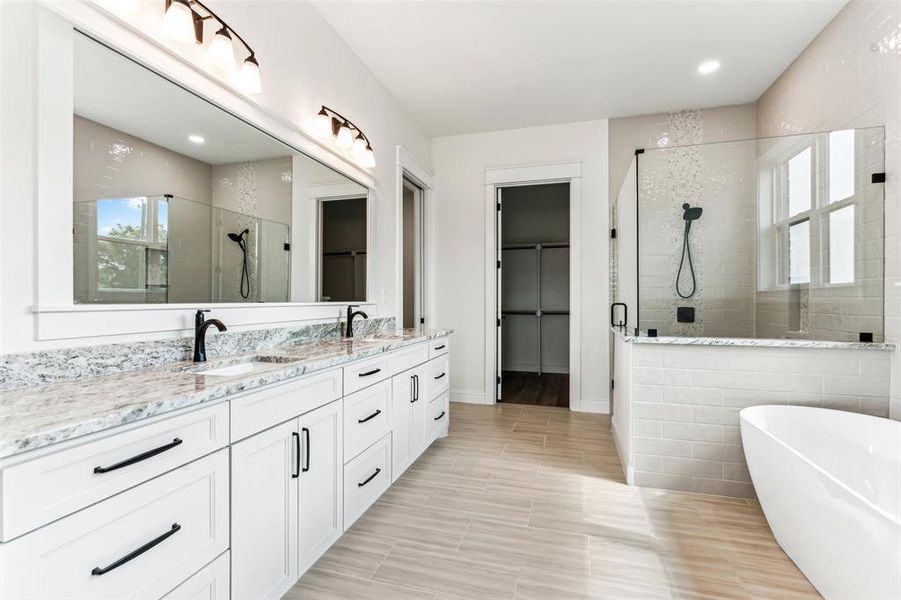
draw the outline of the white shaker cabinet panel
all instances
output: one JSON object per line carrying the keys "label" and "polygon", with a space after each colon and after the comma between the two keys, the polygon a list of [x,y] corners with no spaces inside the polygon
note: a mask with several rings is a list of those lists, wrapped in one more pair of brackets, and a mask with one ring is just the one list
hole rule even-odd
{"label": "white shaker cabinet panel", "polygon": [[300,576],[343,534],[343,436],[342,401],[336,401],[304,415],[299,420],[301,439],[301,466],[299,478],[299,544]]}
{"label": "white shaker cabinet panel", "polygon": [[230,600],[230,558],[229,553],[225,552],[161,599],[164,600]]}
{"label": "white shaker cabinet panel", "polygon": [[233,445],[231,449],[232,484],[231,488],[232,512],[232,600],[256,600],[279,599],[298,579],[298,479],[300,468],[299,453],[300,449],[298,423],[295,419]]}
{"label": "white shaker cabinet panel", "polygon": [[427,382],[424,368],[420,367],[405,372],[393,378],[392,409],[392,447],[393,477],[395,481],[418,457],[426,443],[426,415],[429,399],[425,386]]}
{"label": "white shaker cabinet panel", "polygon": [[70,598],[98,600],[160,598],[226,550],[229,542],[228,497],[229,486],[228,451],[223,449],[218,452],[0,546],[0,597],[4,600],[40,600]]}

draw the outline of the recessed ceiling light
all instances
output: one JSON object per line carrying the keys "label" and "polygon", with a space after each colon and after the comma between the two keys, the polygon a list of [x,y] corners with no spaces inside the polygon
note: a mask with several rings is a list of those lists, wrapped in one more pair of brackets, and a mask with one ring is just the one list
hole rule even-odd
{"label": "recessed ceiling light", "polygon": [[701,74],[710,74],[716,72],[720,67],[720,62],[716,60],[710,60],[702,63],[698,66],[697,71]]}
{"label": "recessed ceiling light", "polygon": [[189,141],[196,144],[202,144],[205,142],[205,138],[203,136],[196,134],[192,134],[188,136]]}

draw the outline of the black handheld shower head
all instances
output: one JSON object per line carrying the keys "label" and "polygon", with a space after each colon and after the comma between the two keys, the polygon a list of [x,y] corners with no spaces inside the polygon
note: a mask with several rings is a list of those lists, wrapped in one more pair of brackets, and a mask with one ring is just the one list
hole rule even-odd
{"label": "black handheld shower head", "polygon": [[691,221],[698,220],[701,216],[703,209],[700,207],[691,207],[688,203],[684,203],[682,206],[684,212],[683,215],[683,219],[686,221]]}
{"label": "black handheld shower head", "polygon": [[245,229],[240,233],[228,233],[227,235],[230,240],[239,244],[242,244],[244,240],[243,237],[249,234],[249,229]]}

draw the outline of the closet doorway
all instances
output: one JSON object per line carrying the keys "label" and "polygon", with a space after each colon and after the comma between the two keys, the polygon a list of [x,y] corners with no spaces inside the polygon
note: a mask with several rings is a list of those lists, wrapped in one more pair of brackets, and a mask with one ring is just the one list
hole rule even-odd
{"label": "closet doorway", "polygon": [[498,250],[497,289],[498,321],[497,360],[499,375],[497,402],[569,407],[570,389],[570,182],[497,188],[497,230]]}
{"label": "closet doorway", "polygon": [[319,302],[364,302],[367,298],[367,197],[353,198],[321,199],[319,205]]}
{"label": "closet doorway", "polygon": [[403,186],[402,199],[402,288],[403,292],[402,303],[402,327],[413,328],[424,325],[425,321],[423,308],[425,299],[425,217],[424,190],[415,183],[404,177],[402,182]]}

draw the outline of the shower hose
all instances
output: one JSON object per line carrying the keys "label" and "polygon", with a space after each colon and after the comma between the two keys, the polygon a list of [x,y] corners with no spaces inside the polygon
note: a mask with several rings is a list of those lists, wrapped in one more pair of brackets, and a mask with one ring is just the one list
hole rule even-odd
{"label": "shower hose", "polygon": [[[679,297],[685,299],[691,298],[696,293],[696,280],[690,248],[689,239],[689,234],[691,227],[691,220],[686,220],[683,238],[683,242],[682,253],[676,279],[676,290]],[[691,276],[691,290],[688,294],[683,294],[680,287],[680,282],[682,273],[684,266],[686,255],[688,259],[688,265]]]}
{"label": "shower hose", "polygon": [[243,261],[240,285],[240,296],[245,299],[249,298],[250,290],[249,273],[247,261],[247,254],[246,247],[242,247],[243,255]]}

